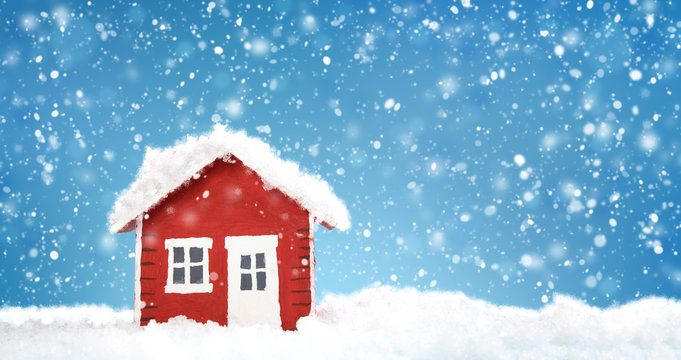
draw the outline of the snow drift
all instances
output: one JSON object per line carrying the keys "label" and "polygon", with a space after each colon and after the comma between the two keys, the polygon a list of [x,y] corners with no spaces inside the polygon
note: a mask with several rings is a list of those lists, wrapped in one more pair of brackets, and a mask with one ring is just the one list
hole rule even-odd
{"label": "snow drift", "polygon": [[300,319],[298,332],[287,332],[267,327],[221,327],[215,324],[199,324],[179,317],[166,324],[152,324],[142,329],[131,322],[132,311],[115,311],[105,307],[7,308],[0,309],[0,354],[7,359],[42,358],[92,358],[103,359],[136,358],[140,359],[261,358],[345,359],[350,358],[413,358],[422,359],[445,358],[504,359],[513,358],[534,359],[557,358],[669,359],[681,357],[681,302],[662,298],[648,298],[603,310],[586,305],[570,297],[555,296],[553,302],[538,310],[493,305],[487,302],[469,298],[460,293],[430,292],[382,287],[368,289],[352,295],[328,296],[318,308],[316,316]]}

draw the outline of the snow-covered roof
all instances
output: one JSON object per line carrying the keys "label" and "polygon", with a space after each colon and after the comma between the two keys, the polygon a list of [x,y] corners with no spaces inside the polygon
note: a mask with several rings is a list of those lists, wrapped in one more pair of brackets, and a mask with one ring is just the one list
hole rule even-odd
{"label": "snow-covered roof", "polygon": [[349,213],[343,202],[334,194],[328,183],[319,177],[301,171],[298,164],[283,160],[273,153],[269,145],[259,139],[250,137],[243,131],[234,132],[226,129],[224,125],[216,124],[210,134],[195,137],[188,135],[185,141],[164,149],[147,148],[144,160],[136,180],[119,196],[109,217],[109,230],[113,233],[121,231],[136,217],[154,206],[204,167],[218,158],[232,154],[257,173],[268,187],[277,188],[311,213],[318,223],[324,223],[345,231],[350,225]]}

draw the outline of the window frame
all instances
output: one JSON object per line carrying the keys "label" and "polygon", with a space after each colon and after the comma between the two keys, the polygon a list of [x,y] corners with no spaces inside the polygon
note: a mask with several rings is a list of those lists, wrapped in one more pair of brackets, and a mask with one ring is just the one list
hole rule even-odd
{"label": "window frame", "polygon": [[[241,273],[240,286],[239,284],[240,291],[267,291],[267,270],[266,255],[264,251],[256,251],[245,255],[241,254],[241,259],[239,269],[240,275]],[[251,287],[250,289],[243,289],[243,276],[247,275],[250,277]],[[258,279],[258,274],[264,275],[264,281],[265,285],[263,288],[259,288],[260,282]],[[244,269],[243,264],[243,260],[244,256],[248,256],[249,260],[249,267]],[[262,255],[263,259],[263,267],[258,267],[257,255]]]}
{"label": "window frame", "polygon": [[[165,293],[178,293],[182,294],[201,293],[211,293],[213,289],[213,285],[210,281],[209,274],[209,253],[208,249],[212,249],[212,239],[207,237],[201,237],[197,238],[171,238],[165,240],[165,248],[168,253],[168,272],[167,281],[165,287]],[[190,267],[199,265],[203,266],[202,283],[191,283]],[[203,249],[202,262],[191,263],[189,251],[193,247]],[[173,270],[176,268],[183,268],[185,272],[184,277],[184,283],[180,284],[173,283]],[[184,254],[184,262],[177,266],[174,262],[174,248],[183,248]]]}

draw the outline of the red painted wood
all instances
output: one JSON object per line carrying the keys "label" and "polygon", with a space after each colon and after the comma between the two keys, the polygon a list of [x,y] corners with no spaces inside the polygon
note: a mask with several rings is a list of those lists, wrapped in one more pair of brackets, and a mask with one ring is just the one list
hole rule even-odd
{"label": "red painted wood", "polygon": [[[142,228],[142,252],[140,260],[145,265],[141,267],[141,299],[144,303],[141,311],[142,325],[153,319],[158,322],[165,322],[170,318],[181,315],[199,322],[213,321],[227,326],[228,303],[227,294],[227,251],[224,245],[224,237],[229,236],[278,234],[279,238],[277,250],[279,277],[279,294],[282,328],[286,330],[295,330],[298,319],[309,314],[313,281],[310,277],[310,239],[301,239],[302,229],[309,228],[309,213],[277,189],[265,190],[259,176],[233,156],[229,162],[218,159],[200,171],[200,177],[192,180],[177,189],[146,214]],[[209,254],[209,272],[214,276],[212,293],[188,294],[165,293],[168,271],[168,252],[165,248],[165,238],[210,237],[213,241]],[[206,189],[209,193],[208,198],[202,198]]]}

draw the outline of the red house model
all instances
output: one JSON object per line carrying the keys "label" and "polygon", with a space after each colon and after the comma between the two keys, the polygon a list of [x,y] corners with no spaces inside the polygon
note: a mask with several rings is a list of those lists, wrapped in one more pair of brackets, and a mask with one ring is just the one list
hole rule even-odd
{"label": "red house model", "polygon": [[267,144],[242,132],[232,132],[217,124],[211,134],[197,138],[188,136],[186,141],[162,150],[148,148],[137,180],[119,196],[109,219],[111,233],[136,231],[136,279],[134,312],[136,321],[142,326],[152,321],[164,322],[173,317],[182,315],[200,322],[212,321],[221,324],[270,324],[288,330],[295,330],[298,319],[311,313],[315,304],[314,287],[314,223],[343,230],[350,226],[348,211],[342,201],[335,196],[326,182],[301,171],[296,163],[280,160]]}

